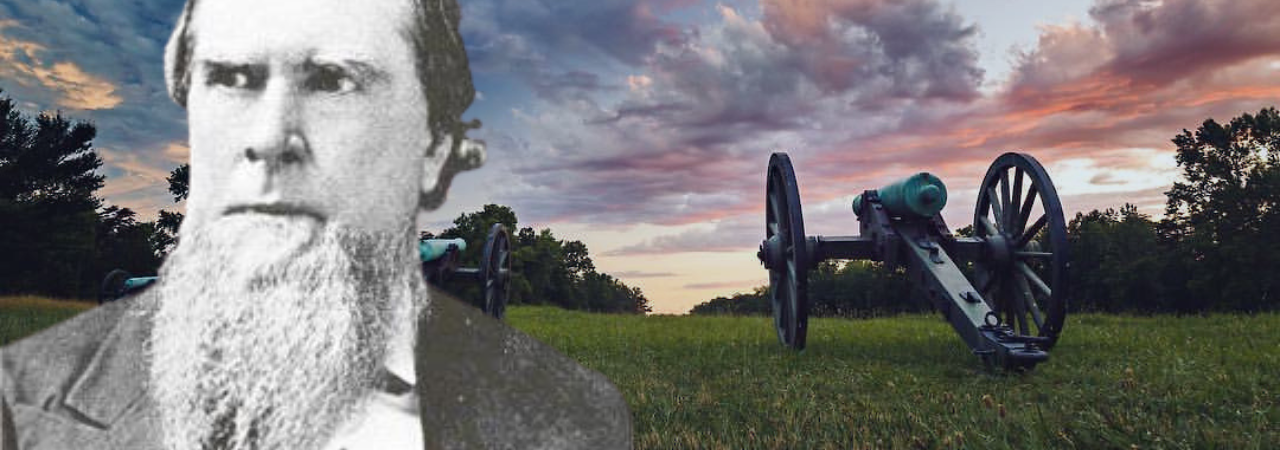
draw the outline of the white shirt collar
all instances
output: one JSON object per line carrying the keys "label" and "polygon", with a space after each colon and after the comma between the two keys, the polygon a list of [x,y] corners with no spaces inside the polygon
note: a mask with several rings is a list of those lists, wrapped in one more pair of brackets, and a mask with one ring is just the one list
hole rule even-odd
{"label": "white shirt collar", "polygon": [[412,386],[416,385],[416,376],[414,350],[414,346],[416,339],[415,333],[413,331],[414,326],[405,327],[390,339],[386,363],[386,367],[389,372]]}
{"label": "white shirt collar", "polygon": [[[416,390],[410,388],[409,392],[398,394],[375,390],[371,392],[364,410],[339,428],[325,450],[399,449],[423,449],[423,440]],[[416,382],[414,347],[416,339],[416,327],[411,324],[400,328],[390,338],[385,366],[388,372],[406,383],[412,388]]]}

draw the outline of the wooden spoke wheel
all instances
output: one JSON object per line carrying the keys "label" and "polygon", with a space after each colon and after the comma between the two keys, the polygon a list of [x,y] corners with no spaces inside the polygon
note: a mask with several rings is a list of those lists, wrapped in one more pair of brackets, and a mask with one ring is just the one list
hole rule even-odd
{"label": "wooden spoke wheel", "polygon": [[131,276],[128,272],[121,269],[114,269],[105,276],[98,295],[98,304],[113,301],[123,296],[126,290],[126,282]]}
{"label": "wooden spoke wheel", "polygon": [[788,155],[784,153],[774,153],[770,160],[767,173],[766,210],[766,240],[762,243],[759,256],[770,273],[770,297],[776,331],[781,343],[798,351],[805,347],[809,309],[807,294],[807,281],[808,259],[805,233],[797,184]]}
{"label": "wooden spoke wheel", "polygon": [[987,172],[980,186],[973,227],[976,236],[984,241],[984,252],[974,263],[973,284],[1003,324],[1012,328],[1017,335],[1042,338],[1038,343],[1045,351],[1055,344],[1063,327],[1070,292],[1068,277],[1070,255],[1062,207],[1053,184],[1040,163],[1031,156],[1019,153],[1007,153],[997,158]]}
{"label": "wooden spoke wheel", "polygon": [[483,298],[483,310],[488,314],[498,319],[503,319],[505,315],[505,307],[508,301],[511,273],[511,242],[509,233],[502,224],[494,224],[491,228],[485,243],[481,263],[481,274]]}

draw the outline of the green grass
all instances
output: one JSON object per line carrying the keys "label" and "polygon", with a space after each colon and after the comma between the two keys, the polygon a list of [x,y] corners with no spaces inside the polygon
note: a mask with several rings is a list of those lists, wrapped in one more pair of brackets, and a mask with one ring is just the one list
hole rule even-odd
{"label": "green grass", "polygon": [[91,303],[65,300],[55,300],[33,296],[10,296],[0,298],[0,345],[4,345],[26,335],[57,323],[95,305]]}
{"label": "green grass", "polygon": [[508,322],[609,376],[623,391],[632,409],[639,448],[1124,448],[1279,448],[1280,440],[1280,315],[1189,317],[1072,316],[1050,360],[1029,374],[989,375],[947,324],[933,315],[857,321],[828,319],[811,321],[807,350],[800,354],[784,349],[774,337],[770,319],[717,317],[637,317],[592,315],[545,308],[512,308]]}
{"label": "green grass", "polygon": [[[608,376],[624,392],[633,412],[637,448],[789,449],[814,448],[1120,448],[1267,449],[1280,447],[1280,315],[1216,315],[1205,317],[1075,315],[1068,318],[1067,327],[1050,360],[1028,374],[988,374],[939,316],[915,316],[857,321],[828,319],[810,321],[809,349],[797,354],[778,345],[768,318],[692,317],[640,317],[588,314],[541,307],[511,307],[508,322]],[[4,340],[26,331],[10,329],[10,324],[42,324],[67,310],[26,314],[0,301]]]}

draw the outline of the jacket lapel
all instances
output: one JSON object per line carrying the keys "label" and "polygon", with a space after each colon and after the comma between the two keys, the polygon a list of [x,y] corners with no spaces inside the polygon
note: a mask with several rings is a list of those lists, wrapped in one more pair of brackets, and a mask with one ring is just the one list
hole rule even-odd
{"label": "jacket lapel", "polygon": [[116,325],[103,341],[81,375],[71,386],[64,399],[64,407],[79,413],[77,419],[109,433],[112,448],[146,449],[158,447],[158,421],[145,388],[149,365],[146,344],[150,332],[155,302],[154,293],[146,291],[121,301],[130,302],[119,310]]}

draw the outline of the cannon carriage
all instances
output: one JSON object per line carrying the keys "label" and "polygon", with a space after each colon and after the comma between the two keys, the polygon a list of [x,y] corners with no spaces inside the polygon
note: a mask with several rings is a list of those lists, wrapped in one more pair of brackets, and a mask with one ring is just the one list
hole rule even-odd
{"label": "cannon carriage", "polygon": [[[427,281],[438,286],[451,279],[458,278],[480,283],[482,296],[481,309],[495,318],[502,319],[505,315],[505,308],[508,301],[511,275],[512,250],[510,234],[502,224],[494,224],[490,229],[483,247],[479,267],[459,267],[460,254],[468,248],[464,239],[428,239],[419,241],[418,247],[422,273]],[[124,270],[116,269],[105,276],[98,298],[99,303],[110,302],[157,282],[156,276],[134,277]]]}
{"label": "cannon carriage", "polygon": [[935,306],[977,356],[989,365],[1012,370],[1030,369],[1049,358],[1047,351],[1055,345],[1063,328],[1069,295],[1068,274],[1070,255],[1061,204],[1053,184],[1043,167],[1030,155],[1009,152],[995,159],[981,182],[973,219],[973,237],[955,237],[939,214],[947,202],[947,189],[939,178],[924,171],[879,189],[865,191],[854,198],[851,206],[859,224],[859,236],[806,236],[794,170],[787,153],[772,154],[767,171],[766,206],[766,237],[756,254],[770,274],[770,297],[777,334],[783,345],[799,350],[805,348],[808,322],[807,271],[827,259],[855,259],[879,261],[891,267],[903,267],[916,292]]}
{"label": "cannon carriage", "polygon": [[428,282],[438,286],[454,278],[458,278],[480,283],[482,303],[480,307],[488,314],[499,319],[504,318],[506,305],[508,301],[511,275],[512,251],[510,235],[505,226],[495,223],[491,228],[483,247],[479,267],[459,267],[459,258],[468,245],[462,238],[448,239],[429,239],[420,241],[419,246],[423,273]]}

